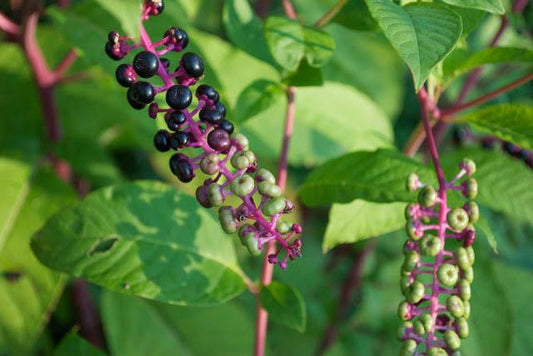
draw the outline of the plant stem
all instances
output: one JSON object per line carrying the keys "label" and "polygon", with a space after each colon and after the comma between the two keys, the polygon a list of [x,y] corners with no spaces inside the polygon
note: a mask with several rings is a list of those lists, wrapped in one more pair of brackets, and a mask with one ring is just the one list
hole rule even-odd
{"label": "plant stem", "polygon": [[313,25],[318,28],[319,28],[324,26],[330,22],[346,4],[347,4],[348,0],[339,0]]}
{"label": "plant stem", "polygon": [[[284,190],[286,185],[288,169],[288,156],[289,146],[294,124],[295,114],[295,98],[296,88],[290,86],[287,90],[287,103],[285,123],[283,139],[278,169],[278,176],[277,178],[279,187]],[[261,307],[259,293],[257,296],[255,339],[254,356],[263,356],[265,351],[268,322],[268,312]],[[268,262],[268,255],[275,252],[275,241],[270,241],[267,246],[264,256],[262,268],[261,281],[261,285],[268,285],[272,279],[274,265]]]}
{"label": "plant stem", "polygon": [[294,7],[290,0],[282,0],[282,3],[284,11],[287,17],[288,17],[291,19],[295,19],[297,18],[296,13],[294,9]]}
{"label": "plant stem", "polygon": [[0,13],[0,30],[4,31],[7,34],[13,37],[15,37],[19,35],[19,26],[13,22],[6,16],[2,13]]}
{"label": "plant stem", "polygon": [[[533,79],[533,73],[530,73],[504,86],[493,91],[483,95],[473,100],[463,104],[446,109],[442,110],[442,117],[451,116],[457,113],[470,108],[486,102],[494,98],[523,84],[524,84]],[[452,121],[450,118],[448,121]]]}
{"label": "plant stem", "polygon": [[270,0],[258,0],[255,7],[256,12],[259,18],[263,19],[267,16],[270,5]]}

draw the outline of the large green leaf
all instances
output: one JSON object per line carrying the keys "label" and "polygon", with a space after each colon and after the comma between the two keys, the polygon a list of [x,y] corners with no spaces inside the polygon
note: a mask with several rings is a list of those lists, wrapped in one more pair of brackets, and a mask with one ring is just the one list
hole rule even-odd
{"label": "large green leaf", "polygon": [[404,210],[406,203],[374,203],[356,199],[352,203],[344,204],[333,204],[329,214],[329,220],[323,242],[323,250],[327,251],[340,244],[348,243],[352,243],[375,236],[385,234],[400,229],[405,223]]}
{"label": "large green leaf", "polygon": [[[382,147],[392,147],[393,136],[391,122],[378,106],[362,93],[346,85],[338,83],[325,83],[324,87],[307,87],[298,89],[296,95],[296,115],[294,133],[291,139],[291,148],[289,154],[289,163],[300,166],[311,166],[353,150],[371,150]],[[281,145],[285,104],[280,103],[250,120],[244,125],[244,132],[250,136],[253,150],[258,150],[264,157],[276,159]]]}
{"label": "large green leaf", "polygon": [[412,194],[406,191],[405,182],[408,175],[413,172],[418,173],[422,181],[429,182],[434,180],[432,172],[429,168],[405,156],[397,151],[380,149],[372,152],[362,151],[351,153],[329,161],[312,171],[305,182],[301,187],[299,193],[300,197],[304,203],[311,206],[315,205],[335,203],[346,203],[358,199],[362,199],[375,202],[408,202],[416,199],[416,194]]}
{"label": "large green leaf", "polygon": [[305,53],[305,42],[304,31],[301,25],[296,21],[282,17],[272,16],[266,19],[264,26],[265,37],[271,53],[280,66],[292,72],[297,69],[299,64]]}
{"label": "large green leaf", "polygon": [[32,244],[35,253],[41,261],[52,268],[63,271],[113,290],[173,304],[186,305],[207,305],[225,302],[241,293],[244,288],[242,273],[237,264],[231,240],[226,238],[210,212],[200,207],[194,198],[165,185],[155,182],[138,182],[106,188],[91,194],[81,203],[54,216],[34,238]]}
{"label": "large green leaf", "polygon": [[404,7],[399,6],[388,0],[366,0],[367,5],[373,17],[379,24],[385,35],[410,69],[414,80],[415,86],[417,90],[421,87],[427,78],[432,68],[445,58],[453,49],[462,32],[461,18],[454,12],[443,6],[427,3],[410,4]]}
{"label": "large green leaf", "polygon": [[140,2],[135,0],[116,0],[112,1],[104,0],[96,0],[100,6],[101,6],[116,18],[120,23],[122,27],[130,37],[137,39],[139,36],[139,29],[141,10],[142,10]]}
{"label": "large green leaf", "polygon": [[281,282],[274,281],[269,284],[261,288],[260,295],[261,306],[268,312],[271,319],[283,325],[297,330],[301,332],[305,331],[306,319],[306,311],[304,301],[300,293],[289,285]]}
{"label": "large green leaf", "polygon": [[37,231],[50,216],[65,205],[75,200],[76,196],[70,187],[58,180],[53,172],[41,171],[32,178],[30,190],[21,203],[21,208],[14,210],[10,218],[14,222],[5,229],[6,239],[4,245],[0,252],[0,304],[2,308],[0,315],[0,354],[24,354],[30,351],[48,319],[51,311],[62,292],[65,280],[64,275],[51,271],[38,262],[32,253],[29,246],[31,235]]}
{"label": "large green leaf", "polygon": [[305,56],[308,62],[311,67],[321,67],[327,63],[333,54],[335,47],[335,41],[329,34],[319,29],[311,27],[303,27],[305,46]]}
{"label": "large green leaf", "polygon": [[271,64],[275,63],[273,58],[269,51],[263,32],[263,26],[260,19],[256,15],[250,5],[248,0],[226,0],[224,3],[223,18],[225,31],[233,43],[242,50],[255,57],[261,60]]}
{"label": "large green leaf", "polygon": [[285,102],[285,92],[279,83],[266,80],[257,80],[252,83],[242,91],[237,101],[234,121],[241,123],[263,112],[272,106],[276,105],[280,105]]}
{"label": "large green leaf", "polygon": [[441,0],[444,2],[455,6],[473,9],[481,10],[497,14],[504,14],[505,10],[501,0]]}
{"label": "large green leaf", "polygon": [[533,200],[533,171],[526,166],[523,162],[512,158],[503,153],[498,152],[478,150],[473,149],[471,150],[462,150],[455,153],[443,156],[443,164],[446,171],[453,172],[457,170],[457,164],[463,157],[468,157],[474,160],[477,166],[477,170],[474,176],[478,183],[479,194],[476,200],[480,203],[494,210],[513,217],[522,222],[529,222],[533,221],[533,206],[531,203]]}
{"label": "large green leaf", "polygon": [[78,335],[77,336],[76,330],[72,330],[61,340],[59,344],[54,350],[52,356],[70,356],[74,355],[81,356],[102,356],[107,355],[102,351],[101,351],[91,344],[86,340]]}
{"label": "large green leaf", "polygon": [[524,148],[533,149],[533,106],[518,104],[501,104],[483,108],[459,118],[460,121],[472,124],[476,128],[482,131],[498,137],[504,140],[513,142]]}

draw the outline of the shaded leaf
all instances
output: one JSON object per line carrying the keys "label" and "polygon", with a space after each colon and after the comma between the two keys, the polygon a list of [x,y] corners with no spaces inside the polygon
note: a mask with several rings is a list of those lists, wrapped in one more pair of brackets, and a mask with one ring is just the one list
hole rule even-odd
{"label": "shaded leaf", "polygon": [[236,122],[243,122],[253,117],[266,110],[271,106],[276,105],[281,105],[285,97],[285,92],[278,83],[266,80],[257,80],[244,89],[239,96],[236,106],[237,108],[234,120]]}
{"label": "shaded leaf", "polygon": [[305,53],[305,44],[304,31],[301,25],[296,21],[282,17],[272,16],[267,18],[264,25],[265,37],[271,53],[280,66],[288,70],[293,71],[297,69],[299,64]]}
{"label": "shaded leaf", "polygon": [[126,34],[135,39],[139,38],[139,28],[141,12],[141,4],[139,1],[125,0],[116,0],[112,1],[104,0],[96,0],[100,6],[101,6],[116,18],[120,23],[122,27],[126,32]]}
{"label": "shaded leaf", "polygon": [[283,325],[297,330],[301,332],[305,331],[306,319],[306,311],[303,299],[299,292],[287,284],[280,282],[274,281],[269,284],[261,288],[260,295],[261,306],[268,312],[271,319]]}
{"label": "shaded leaf", "polygon": [[299,66],[296,71],[292,72],[285,73],[283,80],[283,84],[287,86],[305,87],[306,86],[322,86],[324,82],[321,68],[318,68],[310,66],[307,59],[301,61]]}
{"label": "shaded leaf", "polygon": [[303,27],[303,31],[305,43],[305,55],[310,66],[313,67],[321,67],[327,63],[335,50],[335,40],[328,34],[320,29],[308,27]]}
{"label": "shaded leaf", "polygon": [[497,14],[504,14],[505,10],[501,0],[441,0],[444,2],[455,6],[473,9],[481,10]]}
{"label": "shaded leaf", "polygon": [[87,341],[83,338],[77,335],[76,331],[72,330],[60,341],[59,345],[55,348],[53,352],[53,356],[70,356],[74,355],[81,356],[102,356],[107,355],[102,351],[101,351]]}
{"label": "shaded leaf", "polygon": [[[244,288],[241,271],[238,266],[231,241],[225,238],[222,231],[209,212],[199,206],[194,198],[163,184],[154,182],[139,182],[120,185],[99,190],[89,195],[83,202],[54,216],[33,239],[32,248],[41,261],[52,268],[63,271],[113,290],[173,304],[186,305],[208,305],[224,302],[241,293]],[[110,240],[117,239],[111,245]]]}

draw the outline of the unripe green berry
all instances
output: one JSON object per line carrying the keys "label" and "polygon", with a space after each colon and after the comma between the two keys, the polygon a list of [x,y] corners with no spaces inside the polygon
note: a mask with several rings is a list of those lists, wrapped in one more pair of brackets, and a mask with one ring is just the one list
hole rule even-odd
{"label": "unripe green berry", "polygon": [[439,237],[429,234],[428,234],[423,237],[419,243],[420,251],[424,256],[435,256],[441,251],[442,247],[442,243]]}
{"label": "unripe green berry", "polygon": [[272,197],[279,197],[281,194],[281,189],[280,187],[276,185],[266,181],[263,181],[258,183],[258,190],[261,195],[266,195]]}
{"label": "unripe green berry", "polygon": [[403,338],[405,334],[407,329],[409,329],[413,327],[413,323],[409,321],[404,321],[398,329],[397,334],[397,336],[399,340],[403,340]]}
{"label": "unripe green berry", "polygon": [[239,133],[234,133],[231,135],[231,139],[237,142],[243,149],[244,150],[248,150],[249,146],[249,141],[247,137]]}
{"label": "unripe green berry", "polygon": [[469,176],[475,173],[476,171],[476,165],[474,161],[468,158],[464,158],[460,165],[461,168],[464,169]]}
{"label": "unripe green berry", "polygon": [[428,352],[427,355],[430,356],[448,356],[448,354],[443,348],[437,347],[431,347]]}
{"label": "unripe green berry", "polygon": [[420,191],[418,196],[418,200],[421,205],[425,207],[430,207],[434,205],[436,201],[437,197],[437,193],[435,189],[431,186],[424,186]]}
{"label": "unripe green berry", "polygon": [[424,314],[419,317],[419,319],[424,327],[427,333],[433,329],[434,323],[432,317],[428,314]]}
{"label": "unripe green berry", "polygon": [[279,213],[284,210],[285,206],[285,199],[281,197],[277,197],[279,198],[274,198],[269,200],[264,203],[261,210],[264,215],[269,216],[273,216]]}
{"label": "unripe green berry", "polygon": [[406,291],[404,295],[405,295],[407,300],[412,303],[417,303],[423,298],[425,290],[424,285],[424,284],[420,282],[415,280]]}
{"label": "unripe green berry", "polygon": [[471,297],[471,289],[470,282],[469,284],[465,279],[459,281],[458,286],[459,294],[460,298],[464,301],[469,301]]}
{"label": "unripe green berry", "polygon": [[472,246],[470,246],[465,248],[471,265],[475,262],[475,254],[474,250]]}
{"label": "unripe green berry", "polygon": [[255,177],[257,181],[266,181],[271,183],[274,184],[276,183],[276,180],[273,174],[269,171],[263,168],[260,168],[256,173]]}
{"label": "unripe green berry", "polygon": [[423,336],[426,332],[426,331],[423,325],[420,320],[419,321],[418,319],[413,322],[413,329],[416,334],[420,336]]}
{"label": "unripe green berry", "polygon": [[470,303],[467,301],[463,303],[464,305],[464,313],[463,318],[466,320],[468,320],[470,316],[471,310]]}
{"label": "unripe green berry", "polygon": [[228,206],[223,206],[218,210],[218,214],[219,220],[223,230],[227,233],[230,234],[236,232],[237,228],[237,227],[233,214],[232,208]]}
{"label": "unripe green berry", "polygon": [[466,188],[464,192],[464,196],[468,199],[473,199],[477,196],[478,192],[478,186],[477,182],[474,178],[470,178],[464,182],[466,182]]}
{"label": "unripe green berry", "polygon": [[417,174],[415,173],[410,173],[407,178],[406,183],[406,188],[408,192],[412,192],[416,191],[419,187],[419,178]]}
{"label": "unripe green berry", "polygon": [[402,266],[402,270],[410,272],[411,271],[415,269],[417,265],[420,260],[420,257],[417,251],[411,251],[410,252],[406,254],[404,262]]}
{"label": "unripe green berry", "polygon": [[474,279],[474,272],[472,266],[470,266],[462,271],[462,275],[463,279],[469,283],[472,283]]}
{"label": "unripe green berry", "polygon": [[250,150],[246,150],[245,152],[244,150],[244,154],[250,163],[250,165],[254,164],[255,161],[256,163],[256,158],[255,154],[251,151]]}
{"label": "unripe green berry", "polygon": [[455,331],[451,330],[447,330],[444,334],[444,340],[446,344],[450,349],[455,350],[459,349],[460,345],[461,345],[461,341],[459,337]]}
{"label": "unripe green berry", "polygon": [[408,293],[410,286],[411,286],[410,277],[409,278],[410,272],[409,275],[402,275],[400,279],[400,286],[401,290],[405,297],[405,293]]}
{"label": "unripe green berry", "polygon": [[457,318],[455,321],[455,325],[457,332],[460,338],[464,338],[468,337],[469,333],[469,328],[467,320],[464,318]]}
{"label": "unripe green berry", "polygon": [[412,340],[413,339],[409,339],[404,341],[400,350],[400,356],[412,356],[414,355],[416,351],[417,345],[416,341]]}
{"label": "unripe green berry", "polygon": [[463,270],[468,268],[471,266],[471,262],[468,256],[467,250],[463,247],[459,247],[454,253],[458,266]]}
{"label": "unripe green berry", "polygon": [[254,235],[255,234],[250,234],[250,233],[245,235],[245,245],[252,256],[257,256],[261,254],[261,251],[258,246],[258,242]]}
{"label": "unripe green berry", "polygon": [[240,240],[242,245],[246,246],[246,241],[247,241],[246,237],[250,234],[253,235],[253,226],[250,224],[243,224],[239,229],[239,234]]}
{"label": "unripe green berry", "polygon": [[283,234],[287,233],[291,231],[291,224],[288,223],[282,220],[278,220],[276,224],[276,231],[282,234]]}
{"label": "unripe green berry", "polygon": [[464,304],[462,300],[457,296],[456,295],[452,295],[447,298],[446,304],[447,308],[447,309],[450,313],[450,314],[456,318],[462,317],[464,314]]}
{"label": "unripe green berry", "polygon": [[398,314],[399,318],[405,321],[410,320],[411,318],[410,311],[410,307],[408,302],[406,301],[404,301],[400,303],[398,307]]}
{"label": "unripe green berry", "polygon": [[204,173],[209,175],[213,175],[219,172],[219,168],[218,164],[219,162],[219,158],[218,154],[214,153],[209,153],[202,158],[200,162],[200,168]]}
{"label": "unripe green berry", "polygon": [[468,215],[464,209],[460,208],[454,208],[449,211],[447,215],[447,221],[451,228],[455,230],[462,230],[468,226],[469,222],[469,220]]}
{"label": "unripe green berry", "polygon": [[448,286],[452,286],[456,284],[458,280],[459,274],[458,268],[454,265],[446,263],[444,263],[438,268],[437,275],[439,282],[444,285]]}
{"label": "unripe green berry", "polygon": [[466,206],[468,211],[469,220],[472,224],[477,222],[479,218],[480,214],[479,207],[477,203],[473,201],[469,201]]}
{"label": "unripe green berry", "polygon": [[248,168],[251,162],[249,160],[245,154],[246,151],[238,151],[232,156],[230,161],[232,166],[236,169],[241,170]]}
{"label": "unripe green berry", "polygon": [[413,218],[412,210],[416,207],[416,205],[415,203],[411,203],[407,205],[404,211],[405,217],[408,220]]}
{"label": "unripe green berry", "polygon": [[231,182],[230,186],[230,190],[236,195],[241,197],[249,194],[253,191],[254,187],[254,181],[252,177],[246,174],[243,175],[239,177],[237,177]]}
{"label": "unripe green berry", "polygon": [[216,183],[212,183],[208,186],[207,190],[207,194],[209,202],[214,206],[219,206],[223,204],[225,200],[220,186]]}
{"label": "unripe green berry", "polygon": [[412,240],[416,241],[420,239],[420,237],[416,232],[417,230],[412,219],[408,219],[406,222],[405,229],[406,229],[406,233]]}

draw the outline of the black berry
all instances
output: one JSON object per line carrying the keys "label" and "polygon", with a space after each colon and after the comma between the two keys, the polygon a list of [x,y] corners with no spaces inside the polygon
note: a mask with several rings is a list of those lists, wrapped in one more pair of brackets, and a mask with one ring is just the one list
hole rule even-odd
{"label": "black berry", "polygon": [[218,102],[213,106],[217,109],[216,110],[220,112],[223,117],[227,116],[226,115],[226,109],[225,105],[220,102]]}
{"label": "black berry", "polygon": [[219,93],[212,87],[208,85],[203,84],[199,86],[198,86],[196,90],[196,97],[200,100],[210,100],[213,104],[219,101]]}
{"label": "black berry", "polygon": [[168,151],[171,147],[169,137],[169,133],[164,130],[160,130],[155,134],[154,139],[154,144],[155,148],[159,151],[164,152]]}
{"label": "black berry", "polygon": [[117,67],[115,74],[116,78],[116,79],[119,84],[124,87],[130,87],[135,81],[136,83],[137,77],[135,71],[134,72],[133,67],[127,64],[122,64]]}
{"label": "black berry", "polygon": [[502,144],[502,148],[511,155],[515,157],[519,157],[520,155],[521,149],[519,146],[512,143],[511,142],[503,141]]}
{"label": "black berry", "polygon": [[185,86],[179,85],[175,85],[167,90],[166,95],[166,101],[169,106],[175,109],[180,110],[187,108],[190,104],[192,100],[192,94],[189,88]]}
{"label": "black berry", "polygon": [[197,54],[188,52],[189,53],[184,54],[181,60],[181,65],[186,72],[192,77],[197,78],[202,76],[204,71],[204,64],[201,58]]}
{"label": "black berry", "polygon": [[184,124],[186,120],[186,116],[180,111],[173,111],[166,116],[166,123],[168,128],[173,131],[178,131],[180,127]]}
{"label": "black berry", "polygon": [[233,133],[234,129],[234,125],[228,120],[224,120],[219,124],[219,128],[220,128],[229,133],[229,134]]}
{"label": "black berry", "polygon": [[133,94],[130,87],[127,92],[127,98],[128,102],[132,108],[137,109],[135,110],[140,110],[144,108],[146,104],[140,102],[136,100],[133,96]]}
{"label": "black berry", "polygon": [[126,55],[122,52],[118,43],[114,44],[108,41],[105,45],[105,51],[108,56],[112,59],[117,61],[121,59]]}
{"label": "black berry", "polygon": [[154,53],[147,51],[142,51],[137,54],[134,58],[133,63],[133,67],[136,73],[140,76],[144,78],[150,78],[156,74],[159,67],[159,62],[158,58]]}
{"label": "black berry", "polygon": [[224,152],[230,148],[231,144],[230,138],[229,134],[225,130],[216,128],[208,134],[207,140],[210,147],[217,151]]}
{"label": "black berry", "polygon": [[150,15],[158,15],[162,13],[165,7],[164,2],[163,0],[145,0],[144,5],[145,3],[145,8],[147,8]]}
{"label": "black berry", "polygon": [[223,116],[222,115],[219,111],[214,108],[205,108],[205,107],[200,110],[199,115],[200,120],[201,120],[208,123],[214,124],[218,124],[223,120]]}
{"label": "black berry", "polygon": [[153,101],[155,96],[155,92],[153,87],[150,83],[143,81],[138,81],[131,85],[131,86],[128,90],[128,94],[137,102],[144,104],[148,104]]}
{"label": "black berry", "polygon": [[171,170],[174,175],[176,175],[179,180],[186,183],[191,181],[194,177],[194,172],[191,166],[186,157],[182,154],[174,154],[169,161],[169,165]]}
{"label": "black berry", "polygon": [[189,142],[189,135],[186,133],[182,131],[178,131],[178,132],[173,133],[170,138],[170,144],[173,149],[177,150],[178,148],[185,147]]}

